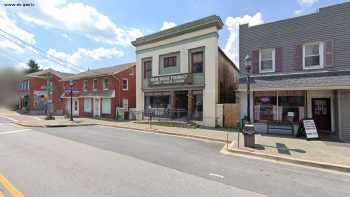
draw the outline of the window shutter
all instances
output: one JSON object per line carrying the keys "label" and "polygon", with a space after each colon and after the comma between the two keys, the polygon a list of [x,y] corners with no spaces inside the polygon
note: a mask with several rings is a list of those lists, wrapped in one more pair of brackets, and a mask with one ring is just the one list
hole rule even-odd
{"label": "window shutter", "polygon": [[325,44],[325,64],[329,66],[329,65],[333,65],[333,41],[329,40],[331,41],[326,41]]}
{"label": "window shutter", "polygon": [[303,46],[301,45],[297,45],[295,48],[294,63],[294,69],[295,71],[299,71],[303,69]]}
{"label": "window shutter", "polygon": [[258,74],[259,72],[259,50],[255,50],[253,51],[252,52],[252,73],[254,74]]}
{"label": "window shutter", "polygon": [[275,57],[275,68],[276,72],[282,72],[283,70],[283,48],[281,47],[274,49],[276,50]]}

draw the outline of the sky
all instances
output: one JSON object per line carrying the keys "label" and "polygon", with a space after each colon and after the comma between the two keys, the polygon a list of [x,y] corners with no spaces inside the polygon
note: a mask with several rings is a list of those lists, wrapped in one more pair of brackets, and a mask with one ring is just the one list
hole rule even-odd
{"label": "sky", "polygon": [[51,68],[59,71],[75,73],[91,69],[121,64],[135,61],[135,49],[130,43],[137,38],[184,23],[214,14],[220,16],[225,25],[219,32],[219,45],[232,60],[237,63],[238,57],[238,30],[239,24],[247,23],[252,26],[316,12],[318,8],[345,2],[346,0],[219,0],[128,0],[121,1],[115,0],[0,0],[0,68],[9,67],[20,69],[26,68],[26,64],[29,59],[34,59],[42,69]]}

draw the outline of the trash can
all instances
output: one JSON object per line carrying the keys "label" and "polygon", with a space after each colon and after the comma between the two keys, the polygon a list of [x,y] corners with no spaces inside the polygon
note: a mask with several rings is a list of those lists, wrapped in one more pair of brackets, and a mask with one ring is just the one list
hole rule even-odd
{"label": "trash can", "polygon": [[255,126],[252,124],[245,124],[243,132],[244,136],[244,145],[245,147],[254,148],[255,146]]}

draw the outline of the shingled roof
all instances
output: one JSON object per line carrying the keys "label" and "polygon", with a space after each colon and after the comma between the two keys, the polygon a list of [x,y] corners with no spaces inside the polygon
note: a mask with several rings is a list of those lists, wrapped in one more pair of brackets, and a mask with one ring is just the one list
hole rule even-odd
{"label": "shingled roof", "polygon": [[135,66],[135,62],[131,62],[133,63],[128,63],[114,66],[110,67],[106,67],[97,69],[90,70],[73,75],[62,79],[64,81],[75,80],[83,78],[90,78],[94,77],[110,75],[115,74],[132,67]]}
{"label": "shingled roof", "polygon": [[[280,90],[299,90],[322,89],[350,89],[350,70],[346,71],[337,71],[317,73],[310,73],[296,74],[267,76],[251,77],[251,91]],[[240,81],[239,91],[246,91],[246,78],[241,78]]]}
{"label": "shingled roof", "polygon": [[26,75],[25,77],[30,78],[35,77],[39,77],[46,74],[50,73],[53,74],[62,79],[63,78],[68,77],[74,75],[70,73],[68,73],[60,72],[50,68],[36,72],[32,73]]}

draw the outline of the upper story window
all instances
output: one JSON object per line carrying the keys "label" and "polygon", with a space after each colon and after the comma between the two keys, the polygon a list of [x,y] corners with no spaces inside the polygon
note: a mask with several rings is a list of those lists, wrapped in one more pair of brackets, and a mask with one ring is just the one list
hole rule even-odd
{"label": "upper story window", "polygon": [[274,48],[272,49],[261,49],[259,52],[259,69],[260,73],[271,72],[275,72],[275,50]]}
{"label": "upper story window", "polygon": [[108,90],[109,86],[109,80],[108,79],[104,79],[103,84],[103,88],[104,90]]}
{"label": "upper story window", "polygon": [[167,56],[169,57],[164,57],[163,62],[164,68],[172,67],[176,67],[177,63],[177,56]]}
{"label": "upper story window", "polygon": [[152,60],[145,60],[143,63],[143,69],[144,75],[144,79],[148,79],[152,77]]}
{"label": "upper story window", "polygon": [[322,42],[316,42],[314,43],[308,43],[303,45],[303,69],[316,69],[323,68],[323,56],[324,46]]}
{"label": "upper story window", "polygon": [[199,51],[191,52],[191,63],[192,73],[201,73],[203,72],[204,62],[204,51],[202,50]]}
{"label": "upper story window", "polygon": [[96,90],[97,88],[97,79],[94,79],[93,82],[93,90]]}
{"label": "upper story window", "polygon": [[127,91],[128,89],[128,80],[127,79],[123,79],[122,82],[122,90]]}
{"label": "upper story window", "polygon": [[84,80],[83,83],[83,91],[87,91],[87,88],[88,80]]}

